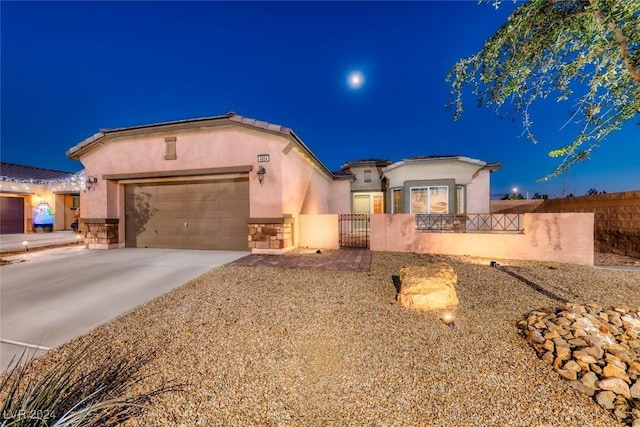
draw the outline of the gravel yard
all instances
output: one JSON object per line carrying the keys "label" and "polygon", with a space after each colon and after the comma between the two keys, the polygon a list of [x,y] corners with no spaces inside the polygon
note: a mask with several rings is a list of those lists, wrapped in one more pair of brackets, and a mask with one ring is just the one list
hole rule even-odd
{"label": "gravel yard", "polygon": [[[154,426],[274,425],[309,426],[325,425],[446,426],[615,426],[620,424],[589,397],[578,392],[541,360],[518,333],[516,323],[531,309],[561,305],[523,282],[489,265],[488,259],[374,252],[370,273],[230,266],[215,269],[182,287],[139,308],[50,353],[35,363],[39,370],[80,344],[94,340],[97,358],[106,351],[156,351],[156,358],[143,369],[152,376],[138,386],[143,390],[173,379],[185,384],[184,392],[161,395],[148,413],[127,425]],[[640,305],[640,272],[614,271],[574,265],[497,260],[500,264],[558,297],[582,303],[595,301],[604,306]],[[444,325],[439,319],[443,312],[417,312],[397,306],[392,275],[397,275],[402,264],[421,265],[435,260],[448,262],[458,274],[457,292],[461,305],[455,309],[455,329]]]}

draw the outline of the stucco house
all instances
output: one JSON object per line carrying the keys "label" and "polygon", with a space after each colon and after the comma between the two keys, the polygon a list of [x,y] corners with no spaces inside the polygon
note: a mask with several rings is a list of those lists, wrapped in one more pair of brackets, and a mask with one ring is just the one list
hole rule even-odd
{"label": "stucco house", "polygon": [[102,130],[68,150],[67,156],[80,161],[85,167],[86,174],[98,178],[91,190],[84,193],[81,202],[82,219],[87,231],[86,242],[90,248],[135,247],[172,247],[179,248],[245,250],[249,247],[255,252],[279,253],[298,245],[300,214],[349,213],[350,176],[335,177],[291,129],[231,113],[225,115],[113,129]]}
{"label": "stucco house", "polygon": [[75,173],[53,170],[2,162],[0,166],[0,234],[71,230],[75,219],[75,211],[79,207],[81,187],[83,181],[82,172]]}
{"label": "stucco house", "polygon": [[345,164],[340,172],[331,172],[290,128],[229,113],[225,115],[103,130],[69,149],[66,156],[80,161],[85,167],[85,175],[95,180],[81,198],[82,223],[86,231],[85,241],[89,248],[141,247],[245,250],[249,248],[255,253],[281,253],[300,245],[300,217],[305,215],[394,212],[394,198],[401,200],[403,212],[418,211],[420,197],[435,200],[434,191],[442,192],[445,209],[451,212],[468,208],[489,210],[489,172],[500,166],[464,157],[407,159],[395,163],[378,159],[356,161]]}

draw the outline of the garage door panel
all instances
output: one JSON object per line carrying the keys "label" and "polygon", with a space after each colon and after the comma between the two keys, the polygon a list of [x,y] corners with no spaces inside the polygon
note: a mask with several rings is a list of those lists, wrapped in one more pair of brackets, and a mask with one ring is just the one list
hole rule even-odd
{"label": "garage door panel", "polygon": [[187,203],[187,209],[191,217],[192,216],[201,217],[214,216],[213,213],[220,209],[223,204],[222,204],[220,200],[213,200],[209,201],[201,200],[188,200]]}
{"label": "garage door panel", "polygon": [[[126,189],[126,245],[142,247],[167,247],[201,249],[224,249],[247,250],[247,219],[249,215],[249,189],[248,178],[241,181],[227,180],[213,182],[180,184],[154,184],[128,185]],[[136,228],[128,225],[142,222],[137,216],[142,216],[146,222]]]}
{"label": "garage door panel", "polygon": [[0,197],[0,234],[24,233],[24,198],[20,197]]}
{"label": "garage door panel", "polygon": [[175,201],[158,201],[154,207],[160,212],[158,212],[161,216],[165,212],[169,211],[172,212],[178,212],[183,213],[186,208],[186,202],[181,200]]}

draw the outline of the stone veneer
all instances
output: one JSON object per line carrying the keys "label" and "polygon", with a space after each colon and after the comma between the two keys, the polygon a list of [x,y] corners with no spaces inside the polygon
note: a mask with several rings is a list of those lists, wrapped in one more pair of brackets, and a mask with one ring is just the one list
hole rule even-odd
{"label": "stone veneer", "polygon": [[119,219],[115,218],[107,218],[97,219],[93,218],[91,219],[82,219],[81,222],[84,226],[84,242],[88,249],[110,249],[119,246],[119,232],[118,234]]}
{"label": "stone veneer", "polygon": [[248,245],[250,249],[265,250],[283,250],[293,246],[293,225],[294,219],[290,217],[284,217],[282,218],[250,218],[248,221]]}

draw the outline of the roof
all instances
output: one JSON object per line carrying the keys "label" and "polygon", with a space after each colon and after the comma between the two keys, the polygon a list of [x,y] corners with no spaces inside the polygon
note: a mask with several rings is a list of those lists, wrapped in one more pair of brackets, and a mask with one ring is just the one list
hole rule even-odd
{"label": "roof", "polygon": [[415,156],[403,159],[388,166],[383,169],[383,173],[409,163],[415,163],[432,162],[456,160],[465,163],[476,165],[480,169],[488,169],[492,171],[498,170],[502,165],[502,163],[490,163],[480,160],[458,155],[425,155],[421,156]]}
{"label": "roof", "polygon": [[21,165],[10,163],[0,162],[0,181],[40,183],[59,182],[67,180],[74,176],[77,173],[40,168],[31,166]]}
{"label": "roof", "polygon": [[348,173],[341,170],[342,171],[332,171],[332,173],[334,177],[334,179],[348,179],[352,180],[354,179],[354,175],[352,173]]}
{"label": "roof", "polygon": [[390,165],[391,161],[388,159],[378,159],[373,158],[369,159],[361,159],[357,160],[349,161],[340,166],[343,171],[352,167],[359,166],[371,166],[375,165],[377,167],[384,167]]}
{"label": "roof", "polygon": [[230,112],[224,115],[212,116],[172,121],[126,127],[107,129],[102,129],[97,133],[69,149],[66,153],[67,157],[78,160],[80,156],[89,150],[110,138],[118,136],[117,134],[128,133],[139,131],[144,131],[157,128],[159,132],[162,128],[179,129],[196,125],[209,126],[224,123],[235,123],[259,129],[264,131],[282,134],[292,138],[304,152],[314,160],[327,175],[333,177],[332,173],[302,141],[291,129],[280,125],[242,116],[234,112]]}

